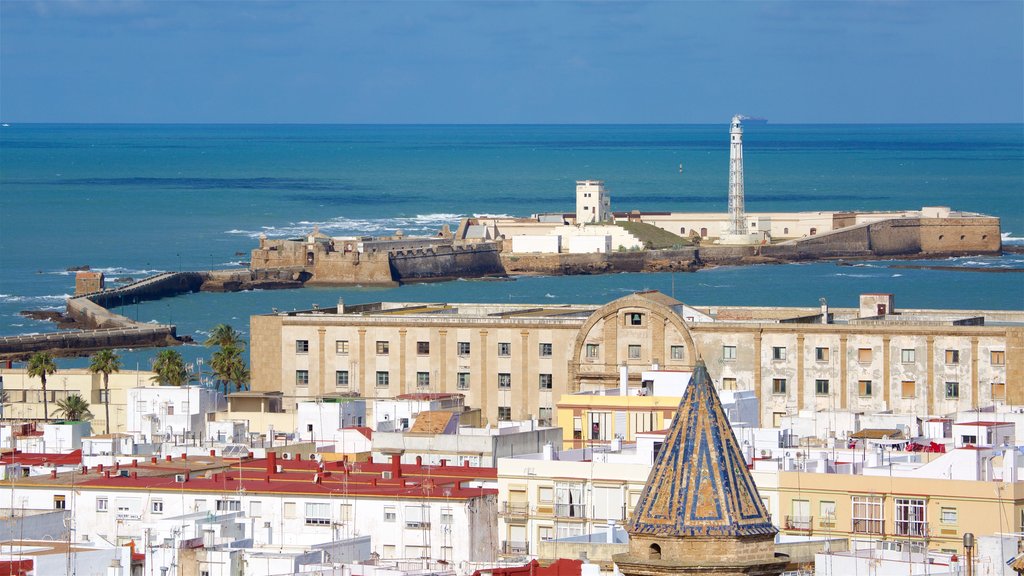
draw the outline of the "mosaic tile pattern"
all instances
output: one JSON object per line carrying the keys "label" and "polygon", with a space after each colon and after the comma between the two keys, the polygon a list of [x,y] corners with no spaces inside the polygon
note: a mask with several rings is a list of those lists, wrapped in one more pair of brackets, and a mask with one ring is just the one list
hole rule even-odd
{"label": "mosaic tile pattern", "polygon": [[627,527],[628,533],[673,536],[745,536],[773,534],[777,533],[761,500],[703,361],[698,361],[671,428],[657,457],[645,487]]}

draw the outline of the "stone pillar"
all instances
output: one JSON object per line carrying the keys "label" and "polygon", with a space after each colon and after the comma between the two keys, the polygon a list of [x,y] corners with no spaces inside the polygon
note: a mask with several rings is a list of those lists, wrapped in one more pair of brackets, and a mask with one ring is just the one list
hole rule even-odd
{"label": "stone pillar", "polygon": [[926,341],[927,375],[926,383],[927,405],[928,415],[935,415],[935,404],[934,377],[936,358],[935,360],[934,340],[934,336],[928,335]]}
{"label": "stone pillar", "polygon": [[[801,333],[796,336],[797,374],[797,408],[801,411],[805,406],[805,335]],[[812,402],[812,408],[816,403]]]}
{"label": "stone pillar", "polygon": [[979,405],[979,340],[977,336],[971,337],[971,352],[970,356],[971,368],[971,410],[977,410]]}
{"label": "stone pillar", "polygon": [[448,370],[449,360],[447,352],[447,336],[448,332],[445,328],[438,331],[439,347],[439,356],[441,360],[439,375],[439,381],[440,389],[445,389],[445,383]]}
{"label": "stone pillar", "polygon": [[396,395],[408,392],[407,387],[407,329],[403,328],[399,330],[399,362],[398,385]]}
{"label": "stone pillar", "polygon": [[891,337],[887,335],[882,338],[883,358],[883,371],[882,396],[884,403],[884,409],[888,409],[891,403]]}
{"label": "stone pillar", "polygon": [[754,334],[753,351],[753,387],[759,408],[759,417],[756,426],[760,427],[764,417],[767,408],[762,401],[762,363],[761,359],[762,345],[762,330],[758,329]]}
{"label": "stone pillar", "polygon": [[840,357],[840,410],[847,410],[849,393],[848,386],[848,336],[844,334],[840,336],[840,347],[839,351]]}
{"label": "stone pillar", "polygon": [[488,364],[488,359],[491,351],[488,346],[488,330],[483,329],[479,332],[481,359],[479,366],[478,373],[474,374],[472,368],[470,371],[470,382],[471,390],[475,383],[479,391],[478,402],[482,414],[488,414],[488,388],[487,384]]}
{"label": "stone pillar", "polygon": [[537,354],[538,350],[529,350],[529,331],[524,329],[521,333],[521,355],[520,384],[517,388],[513,383],[513,390],[511,395],[513,399],[513,419],[521,419],[524,415],[524,408],[529,413],[531,402],[535,402],[539,396],[539,386],[536,380],[530,380],[529,361],[533,354]]}
{"label": "stone pillar", "polygon": [[[368,387],[365,375],[369,371],[366,362],[366,328],[361,328],[357,330],[358,336],[358,351],[359,359],[358,366],[354,367],[356,374],[351,375],[358,384],[361,394],[366,397],[372,397],[369,392],[373,391],[375,397],[375,389]],[[370,385],[375,387],[375,382]]]}
{"label": "stone pillar", "polygon": [[323,326],[317,329],[318,340],[318,344],[317,348],[318,354],[317,362],[318,366],[318,381],[315,389],[319,391],[316,395],[321,396],[326,393],[326,371],[325,338],[326,330]]}

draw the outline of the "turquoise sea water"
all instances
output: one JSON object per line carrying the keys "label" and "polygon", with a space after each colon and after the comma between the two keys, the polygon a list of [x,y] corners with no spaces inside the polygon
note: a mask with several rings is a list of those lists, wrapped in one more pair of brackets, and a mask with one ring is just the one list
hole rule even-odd
{"label": "turquoise sea water", "polygon": [[[289,238],[315,226],[330,234],[428,233],[467,214],[512,214],[572,210],[575,179],[605,179],[615,210],[725,211],[727,203],[728,126],[724,124],[695,126],[329,126],[11,125],[0,130],[0,335],[53,330],[52,325],[19,317],[20,309],[61,308],[64,296],[73,291],[73,276],[65,268],[86,263],[110,277],[140,277],[158,270],[228,268],[245,259],[260,233]],[[858,210],[912,209],[934,204],[1000,216],[1006,238],[1024,239],[1024,125],[769,125],[745,127],[747,211]],[[638,289],[661,289],[694,304],[815,305],[821,296],[838,306],[852,306],[861,291],[895,292],[900,307],[1024,309],[1024,275],[893,269],[878,261],[867,266],[841,267],[828,263],[705,270],[694,274],[633,274],[561,278],[523,278],[508,282],[460,282],[405,286],[393,290],[334,289],[191,295],[142,304],[124,312],[142,320],[171,321],[198,340],[215,323],[228,322],[247,333],[249,314],[345,301],[419,300],[601,303]],[[942,260],[941,265],[1024,268],[1022,255],[998,257]],[[208,352],[195,346],[181,349],[189,358]],[[153,351],[130,355],[144,366]]]}

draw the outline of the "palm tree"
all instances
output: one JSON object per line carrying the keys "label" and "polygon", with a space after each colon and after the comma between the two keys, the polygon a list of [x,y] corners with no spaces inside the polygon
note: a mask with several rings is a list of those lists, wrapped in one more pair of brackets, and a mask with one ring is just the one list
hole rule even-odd
{"label": "palm tree", "polygon": [[89,371],[95,374],[100,373],[103,375],[105,412],[106,424],[106,434],[110,434],[109,403],[110,403],[109,384],[109,374],[119,372],[122,365],[119,355],[115,352],[109,349],[105,349],[99,351],[93,356],[89,367]]}
{"label": "palm tree", "polygon": [[217,380],[223,384],[225,396],[229,391],[229,384],[233,381],[233,377],[240,368],[245,369],[244,362],[241,357],[242,350],[237,346],[231,345],[221,346],[219,351],[214,352],[211,359],[210,365]]}
{"label": "palm tree", "polygon": [[216,346],[223,347],[232,346],[241,348],[245,346],[242,341],[241,334],[229,325],[221,323],[215,326],[211,332],[210,337],[203,343],[209,347]]}
{"label": "palm tree", "polygon": [[249,369],[239,357],[239,361],[233,366],[229,376],[229,382],[234,383],[235,385],[235,389],[239,391],[247,389],[250,380],[251,374]]}
{"label": "palm tree", "polygon": [[188,383],[192,379],[188,373],[183,359],[180,353],[174,350],[164,350],[159,352],[153,361],[152,368],[156,374],[150,379],[163,385],[176,386],[182,386]]}
{"label": "palm tree", "polygon": [[44,408],[44,420],[49,420],[48,402],[47,393],[47,376],[56,372],[57,368],[52,355],[45,352],[38,352],[30,356],[27,367],[27,373],[29,377],[39,377],[41,381],[42,385]]}
{"label": "palm tree", "polygon": [[89,408],[89,403],[78,394],[71,394],[65,398],[56,401],[58,408],[53,414],[60,414],[65,420],[78,421],[90,420],[93,416]]}

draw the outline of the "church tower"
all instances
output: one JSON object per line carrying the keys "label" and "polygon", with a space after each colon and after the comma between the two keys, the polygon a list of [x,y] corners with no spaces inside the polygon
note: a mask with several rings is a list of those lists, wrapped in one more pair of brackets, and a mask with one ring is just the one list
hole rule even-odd
{"label": "church tower", "polygon": [[728,234],[738,236],[746,236],[748,232],[746,221],[744,202],[743,149],[742,138],[743,132],[741,124],[742,116],[736,115],[732,118],[730,132],[730,160],[728,205],[729,213],[729,221]]}
{"label": "church tower", "polygon": [[629,552],[615,555],[614,560],[624,576],[778,576],[788,564],[788,556],[775,553],[774,539],[777,532],[762,502],[703,361],[699,360],[637,505],[626,527],[630,537]]}

